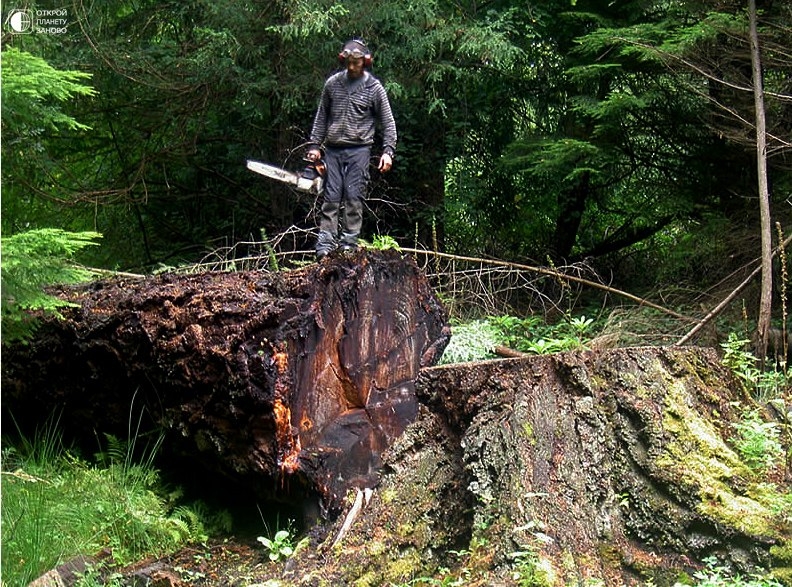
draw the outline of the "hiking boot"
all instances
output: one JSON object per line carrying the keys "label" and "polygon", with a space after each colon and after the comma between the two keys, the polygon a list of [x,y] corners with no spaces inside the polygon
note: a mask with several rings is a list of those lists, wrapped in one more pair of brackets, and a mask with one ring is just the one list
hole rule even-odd
{"label": "hiking boot", "polygon": [[352,251],[356,250],[358,246],[358,233],[350,233],[344,232],[342,235],[340,245],[341,250],[345,252]]}
{"label": "hiking boot", "polygon": [[321,260],[331,252],[337,248],[337,244],[334,235],[327,231],[320,231],[317,239],[315,248],[317,261]]}

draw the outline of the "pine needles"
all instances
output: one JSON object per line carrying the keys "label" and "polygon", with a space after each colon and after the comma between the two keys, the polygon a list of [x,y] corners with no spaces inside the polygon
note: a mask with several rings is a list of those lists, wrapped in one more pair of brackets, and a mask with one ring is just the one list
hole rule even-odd
{"label": "pine needles", "polygon": [[72,262],[74,254],[87,246],[96,245],[95,240],[102,236],[94,231],[77,233],[48,228],[29,231],[2,238],[1,287],[2,336],[4,342],[26,338],[34,331],[36,324],[29,311],[37,310],[47,314],[60,315],[58,309],[73,305],[45,292],[45,287],[58,284],[72,284],[89,280],[94,273]]}

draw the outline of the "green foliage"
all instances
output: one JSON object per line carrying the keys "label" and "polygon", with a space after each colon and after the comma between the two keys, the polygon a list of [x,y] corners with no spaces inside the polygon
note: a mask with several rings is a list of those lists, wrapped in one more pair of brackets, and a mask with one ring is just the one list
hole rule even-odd
{"label": "green foliage", "polygon": [[401,248],[396,240],[392,236],[386,235],[375,235],[372,239],[371,243],[361,240],[360,245],[377,250],[393,250],[400,251]]}
{"label": "green foliage", "polygon": [[546,354],[585,347],[585,341],[590,339],[595,326],[594,319],[583,316],[575,317],[567,314],[563,320],[555,324],[546,324],[540,316],[531,316],[523,319],[512,316],[489,317],[489,322],[499,330],[501,343],[518,351],[536,354]]}
{"label": "green foliage", "polygon": [[[692,584],[701,587],[782,587],[782,584],[770,578],[759,575],[754,575],[748,578],[744,578],[738,574],[734,574],[726,567],[720,564],[715,557],[709,557],[705,559],[706,568],[693,574],[696,582]],[[674,587],[684,587],[687,583],[676,583]]]}
{"label": "green foliage", "polygon": [[268,258],[269,270],[273,272],[278,272],[280,268],[279,265],[275,248],[272,245],[268,240],[266,232],[266,229],[261,229],[261,240]]}
{"label": "green foliage", "polygon": [[729,333],[727,342],[721,345],[724,351],[724,355],[722,359],[723,364],[730,369],[744,383],[754,385],[760,374],[756,364],[756,359],[749,351],[745,350],[751,342],[749,340],[740,338],[735,332]]}
{"label": "green foliage", "polygon": [[576,317],[568,316],[558,324],[547,325],[540,316],[532,316],[525,318],[505,315],[503,316],[491,316],[485,319],[453,324],[451,338],[441,360],[441,364],[447,364],[488,359],[496,357],[494,350],[496,346],[501,345],[517,351],[535,354],[546,354],[581,348],[592,335],[595,325],[594,319],[583,316]]}
{"label": "green foliage", "polygon": [[113,572],[108,573],[103,564],[96,564],[88,565],[84,571],[76,574],[77,580],[74,587],[124,587],[123,575],[119,573]]}
{"label": "green foliage", "polygon": [[277,530],[271,537],[263,536],[257,537],[257,541],[262,544],[268,553],[268,557],[271,562],[278,562],[292,557],[297,551],[308,543],[307,537],[304,538],[295,545],[295,535],[289,523],[288,528]]}
{"label": "green foliage", "polygon": [[780,440],[781,436],[781,426],[775,422],[764,421],[758,410],[749,410],[744,412],[742,421],[733,425],[737,435],[732,441],[735,447],[748,466],[757,471],[764,471],[783,461],[785,454],[784,448]]}
{"label": "green foliage", "polygon": [[[313,224],[313,200],[274,189],[244,169],[244,158],[257,157],[288,166],[300,157],[324,78],[339,67],[335,56],[343,39],[362,35],[375,52],[375,73],[390,91],[401,140],[395,170],[375,182],[369,204],[379,229],[401,240],[415,235],[425,244],[436,234],[445,251],[489,256],[573,261],[586,256],[615,265],[639,250],[654,259],[669,259],[673,269],[690,271],[688,250],[706,251],[708,271],[723,270],[718,247],[696,249],[696,235],[714,221],[743,220],[752,187],[747,156],[736,139],[751,133],[708,128],[730,111],[743,116],[746,100],[728,87],[744,83],[743,9],[711,14],[699,4],[550,2],[529,7],[515,0],[487,5],[406,0],[351,4],[334,0],[273,2],[264,11],[255,3],[231,0],[160,3],[113,0],[82,7],[73,15],[82,25],[55,39],[40,35],[13,35],[3,50],[3,159],[3,223],[6,234],[30,227],[58,226],[75,231],[94,229],[106,235],[94,265],[135,270],[197,261],[209,251],[247,239],[262,227],[274,235],[293,223]],[[776,121],[775,137],[787,136],[785,104],[776,97],[788,95],[789,63],[782,48],[790,45],[786,10],[780,3],[765,8],[761,33],[766,47],[769,121]],[[792,179],[780,156],[769,159],[777,199],[785,198]],[[664,247],[685,241],[689,234],[691,245],[671,259]],[[718,86],[714,73],[730,83]]]}
{"label": "green foliage", "polygon": [[127,459],[101,467],[90,464],[63,447],[53,425],[29,441],[24,439],[15,444],[5,441],[2,460],[3,530],[2,576],[9,585],[26,584],[46,571],[79,554],[92,555],[106,548],[112,549],[115,561],[124,564],[151,555],[167,554],[188,543],[205,541],[207,537],[200,511],[182,506],[176,508],[165,498],[158,474],[150,465],[131,464]]}
{"label": "green foliage", "polygon": [[509,553],[509,557],[513,562],[512,578],[518,587],[549,587],[555,583],[553,580],[554,576],[552,569],[548,568],[537,554],[533,548],[525,547],[521,550]]}
{"label": "green foliage", "polygon": [[115,572],[107,572],[102,563],[96,564],[88,565],[84,571],[76,574],[77,580],[74,584],[77,587],[124,587],[123,575]]}
{"label": "green foliage", "polygon": [[2,335],[4,343],[29,336],[36,324],[27,312],[34,310],[59,316],[58,308],[73,305],[44,292],[45,287],[60,284],[73,284],[89,280],[93,275],[90,271],[73,263],[72,259],[75,254],[86,247],[96,245],[95,240],[102,236],[94,232],[72,233],[57,229],[38,229],[2,238],[0,247],[2,251],[1,270],[2,292]]}
{"label": "green foliage", "polygon": [[308,2],[304,0],[299,0],[289,3],[288,8],[289,12],[287,21],[283,24],[271,25],[266,29],[270,32],[276,33],[289,42],[309,42],[313,38],[332,35],[341,20],[349,15],[349,10],[342,4],[333,3],[329,6],[318,5],[314,2]]}
{"label": "green foliage", "polygon": [[[83,144],[74,142],[75,137],[86,135],[89,126],[80,121],[70,112],[80,100],[89,101],[97,96],[97,91],[81,82],[91,77],[88,73],[68,69],[58,70],[42,58],[12,46],[4,47],[0,59],[2,63],[2,156],[4,164],[2,168],[3,197],[2,202],[2,222],[4,235],[47,226],[68,227],[74,210],[62,204],[70,203],[64,186],[68,178],[79,177],[83,181],[80,168],[73,164],[64,169],[58,165],[56,150]],[[88,221],[78,227],[77,232],[91,225]],[[96,153],[82,159],[93,159]],[[38,195],[46,194],[50,197],[42,198]]]}
{"label": "green foliage", "polygon": [[[4,134],[10,132],[12,137],[18,138],[23,135],[30,137],[40,133],[42,129],[53,130],[65,129],[76,130],[84,130],[90,128],[60,110],[58,103],[66,102],[76,96],[93,96],[97,94],[94,89],[79,82],[91,78],[90,74],[72,70],[60,71],[49,65],[44,59],[9,46],[0,53],[0,71],[2,75],[2,117]],[[4,137],[4,141],[8,141],[8,137]]]}
{"label": "green foliage", "polygon": [[762,371],[759,367],[759,361],[750,351],[744,350],[750,347],[750,341],[740,337],[732,331],[728,337],[727,342],[720,344],[724,351],[724,355],[722,359],[723,364],[731,370],[749,392],[753,394],[759,401],[766,401],[783,396],[784,391],[790,383],[790,372],[782,370]]}
{"label": "green foliage", "polygon": [[477,320],[465,323],[452,324],[452,335],[440,361],[441,364],[449,364],[494,358],[494,348],[499,342],[500,337],[498,329],[486,320]]}

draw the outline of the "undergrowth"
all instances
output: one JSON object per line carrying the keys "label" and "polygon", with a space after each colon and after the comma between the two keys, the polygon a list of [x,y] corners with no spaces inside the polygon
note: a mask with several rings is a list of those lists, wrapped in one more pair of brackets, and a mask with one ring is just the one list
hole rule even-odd
{"label": "undergrowth", "polygon": [[206,542],[209,529],[218,530],[229,523],[222,514],[211,517],[200,504],[189,506],[177,503],[178,492],[167,492],[148,454],[142,463],[131,462],[130,446],[111,437],[98,463],[91,463],[63,445],[54,425],[49,425],[31,440],[4,441],[2,455],[2,583],[11,587],[27,584],[47,571],[77,555],[91,556],[109,550],[115,563],[126,564],[150,555],[163,555],[177,550],[186,544]]}
{"label": "undergrowth", "polygon": [[704,569],[694,574],[695,581],[691,583],[676,583],[674,587],[684,587],[687,585],[694,585],[698,587],[783,587],[782,584],[769,577],[758,574],[748,577],[733,573],[726,567],[720,564],[715,557],[710,557],[704,560],[706,565]]}
{"label": "undergrowth", "polygon": [[95,240],[102,236],[97,232],[69,232],[58,229],[36,229],[0,239],[2,287],[0,294],[0,315],[2,319],[2,337],[4,345],[16,340],[24,340],[34,332],[38,322],[27,311],[38,310],[46,314],[60,315],[59,309],[72,304],[45,292],[45,287],[55,284],[71,284],[84,282],[94,276],[92,272],[73,263],[72,259],[78,252],[86,247],[98,245]]}
{"label": "undergrowth", "polygon": [[466,322],[458,321],[452,324],[452,336],[441,360],[441,364],[448,364],[489,359],[497,356],[495,350],[497,346],[503,346],[518,352],[537,355],[583,348],[601,326],[593,319],[584,315],[576,316],[566,313],[561,321],[550,325],[540,316],[533,315],[523,318],[508,315],[500,316],[489,316],[485,318]]}

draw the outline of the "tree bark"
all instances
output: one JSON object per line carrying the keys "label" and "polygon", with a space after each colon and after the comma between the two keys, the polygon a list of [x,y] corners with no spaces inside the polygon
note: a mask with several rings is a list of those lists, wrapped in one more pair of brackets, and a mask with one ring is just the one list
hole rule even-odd
{"label": "tree bark", "polygon": [[62,321],[48,321],[32,345],[7,349],[4,356],[2,412],[41,420],[44,406],[61,405],[63,426],[88,432],[126,430],[130,413],[143,404],[154,422],[173,431],[166,443],[269,496],[301,498],[318,494],[338,513],[349,488],[377,487],[373,497],[345,527],[342,515],[311,535],[315,542],[280,569],[256,564],[257,579],[280,578],[301,585],[400,585],[419,578],[476,585],[673,585],[683,573],[692,575],[710,556],[745,575],[770,567],[781,582],[792,580],[792,525],[782,505],[790,483],[779,469],[772,485],[745,464],[733,447],[741,388],[711,348],[637,348],[591,351],[431,367],[449,338],[445,313],[414,264],[393,251],[332,257],[305,270],[273,275],[255,272],[188,276],[167,275],[136,282],[117,280],[62,294],[80,304]]}
{"label": "tree bark", "polygon": [[636,348],[578,352],[435,367],[423,370],[418,380],[419,400],[429,408],[388,450],[382,484],[342,542],[318,557],[307,555],[293,562],[293,578],[309,577],[319,563],[322,577],[333,584],[400,585],[416,577],[428,577],[440,584],[463,578],[466,585],[670,585],[704,567],[704,559],[713,555],[721,565],[747,576],[758,568],[772,568],[779,582],[792,580],[792,528],[787,517],[766,498],[764,485],[731,448],[732,424],[740,421],[738,384],[721,364],[714,349],[688,348]]}
{"label": "tree bark", "polygon": [[767,147],[766,124],[761,58],[757,28],[757,19],[756,0],[748,0],[749,27],[756,127],[756,146],[758,190],[760,209],[761,231],[761,253],[762,263],[761,292],[757,328],[757,353],[763,366],[767,354],[768,340],[772,310],[772,228],[767,166]]}
{"label": "tree bark", "polygon": [[3,427],[10,431],[15,423],[28,432],[50,411],[56,411],[64,428],[96,448],[95,434],[110,433],[124,437],[142,413],[149,425],[141,430],[166,428],[168,451],[242,483],[265,497],[300,500],[306,495],[318,495],[332,508],[348,488],[376,485],[383,452],[417,415],[414,381],[421,367],[431,365],[441,354],[450,334],[446,313],[412,259],[393,251],[367,253],[361,250],[353,255],[333,255],[322,263],[296,271],[280,273],[248,272],[158,276],[141,281],[117,280],[98,282],[86,288],[62,290],[61,295],[80,306],[66,311],[64,320],[46,320],[32,344],[7,348],[3,354]]}

